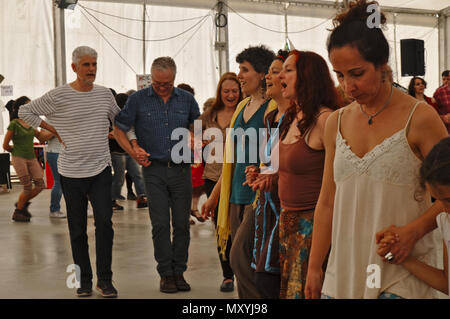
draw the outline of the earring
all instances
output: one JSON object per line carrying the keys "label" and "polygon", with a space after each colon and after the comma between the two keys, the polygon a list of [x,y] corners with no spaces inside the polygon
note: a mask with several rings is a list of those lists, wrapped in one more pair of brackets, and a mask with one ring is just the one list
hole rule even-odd
{"label": "earring", "polygon": [[382,74],[381,79],[383,84],[384,82],[385,84],[386,78],[386,71],[383,71]]}

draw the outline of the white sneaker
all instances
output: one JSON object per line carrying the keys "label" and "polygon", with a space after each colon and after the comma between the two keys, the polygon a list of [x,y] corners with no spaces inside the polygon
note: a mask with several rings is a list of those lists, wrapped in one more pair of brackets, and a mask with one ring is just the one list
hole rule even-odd
{"label": "white sneaker", "polygon": [[65,218],[67,217],[66,214],[60,211],[55,211],[57,212],[50,212],[50,217],[53,218]]}

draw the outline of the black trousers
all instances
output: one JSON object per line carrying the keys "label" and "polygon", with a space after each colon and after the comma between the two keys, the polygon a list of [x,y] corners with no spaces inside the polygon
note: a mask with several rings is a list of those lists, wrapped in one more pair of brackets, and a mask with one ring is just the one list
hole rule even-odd
{"label": "black trousers", "polygon": [[280,274],[275,274],[264,272],[255,272],[255,283],[259,293],[262,299],[280,299],[280,283],[281,281]]}
{"label": "black trousers", "polygon": [[96,252],[96,263],[97,277],[99,281],[111,281],[112,277],[111,265],[112,261],[112,251],[114,231],[112,225],[112,205],[111,188],[112,182],[111,167],[107,166],[100,174],[86,178],[69,178],[61,175],[61,183],[66,205],[69,230],[74,263],[80,267],[81,273],[81,283],[92,283],[92,270],[90,261],[87,231],[87,211],[88,199],[92,202],[95,224]]}
{"label": "black trousers", "polygon": [[[230,253],[232,241],[231,242],[231,237],[230,235],[227,242],[227,246],[225,251],[226,261],[225,259],[224,261],[219,253],[219,257],[223,274],[223,277],[227,279],[233,279],[234,275],[234,274],[231,267],[229,262],[230,260]],[[216,182],[208,179],[205,179],[205,183],[204,185],[206,194],[207,194],[208,198],[212,192],[213,189],[216,184]],[[214,223],[217,228],[217,226],[218,206],[217,206],[214,213]],[[219,252],[219,247],[218,250]]]}
{"label": "black trousers", "polygon": [[189,244],[190,244],[190,229],[189,220],[192,196],[192,187],[191,170],[189,164],[171,165],[166,164],[153,160],[149,167],[143,167],[143,174],[147,192],[149,213],[152,226],[152,236],[154,248],[154,255],[157,262],[157,270],[161,277],[177,275],[183,274],[187,268]]}

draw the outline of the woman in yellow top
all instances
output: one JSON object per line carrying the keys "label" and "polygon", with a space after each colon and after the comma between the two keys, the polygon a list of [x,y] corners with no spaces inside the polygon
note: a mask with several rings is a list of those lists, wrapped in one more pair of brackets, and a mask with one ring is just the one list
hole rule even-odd
{"label": "woman in yellow top", "polygon": [[[220,178],[207,201],[202,207],[202,214],[207,217],[212,215],[217,205],[220,196],[217,227],[218,244],[222,254],[225,252],[229,235],[231,234],[232,245],[230,255],[230,263],[237,280],[239,298],[260,298],[258,291],[254,282],[254,274],[251,264],[254,234],[254,213],[252,205],[255,198],[255,191],[243,184],[246,178],[245,167],[253,164],[259,166],[260,161],[259,154],[259,139],[246,138],[246,134],[238,136],[238,131],[243,130],[248,133],[253,131],[259,137],[259,129],[264,127],[264,116],[276,107],[276,102],[269,103],[269,99],[265,95],[265,76],[275,56],[274,52],[263,46],[247,48],[237,55],[236,60],[239,66],[238,78],[241,84],[242,91],[247,97],[238,106],[231,120],[230,127],[228,131],[223,158],[222,173]],[[256,152],[250,152],[255,146]],[[252,157],[256,154],[256,160]]]}

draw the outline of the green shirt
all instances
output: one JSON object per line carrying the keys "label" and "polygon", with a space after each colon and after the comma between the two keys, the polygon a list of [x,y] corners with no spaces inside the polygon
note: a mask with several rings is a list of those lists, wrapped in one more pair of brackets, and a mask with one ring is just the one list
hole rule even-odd
{"label": "green shirt", "polygon": [[[243,118],[245,107],[244,107],[236,119],[233,129],[237,129],[240,128],[244,130],[251,129],[255,130],[256,134],[256,141],[253,137],[252,141],[246,136],[244,137],[245,145],[243,145],[242,139],[236,138],[234,143],[235,161],[235,166],[232,179],[232,188],[230,198],[230,203],[239,204],[249,204],[253,202],[255,197],[256,192],[251,189],[248,185],[242,185],[245,181],[246,177],[245,172],[245,168],[250,165],[254,165],[259,166],[260,160],[259,151],[260,153],[259,129],[264,127],[264,113],[269,103],[268,99],[252,116],[246,123]],[[253,150],[250,155],[250,144],[251,142]]]}
{"label": "green shirt", "polygon": [[33,127],[26,128],[20,124],[18,120],[12,120],[9,125],[7,129],[14,132],[12,139],[14,145],[13,146],[12,155],[18,157],[26,158],[27,159],[31,159],[35,158],[33,143],[35,132]]}

